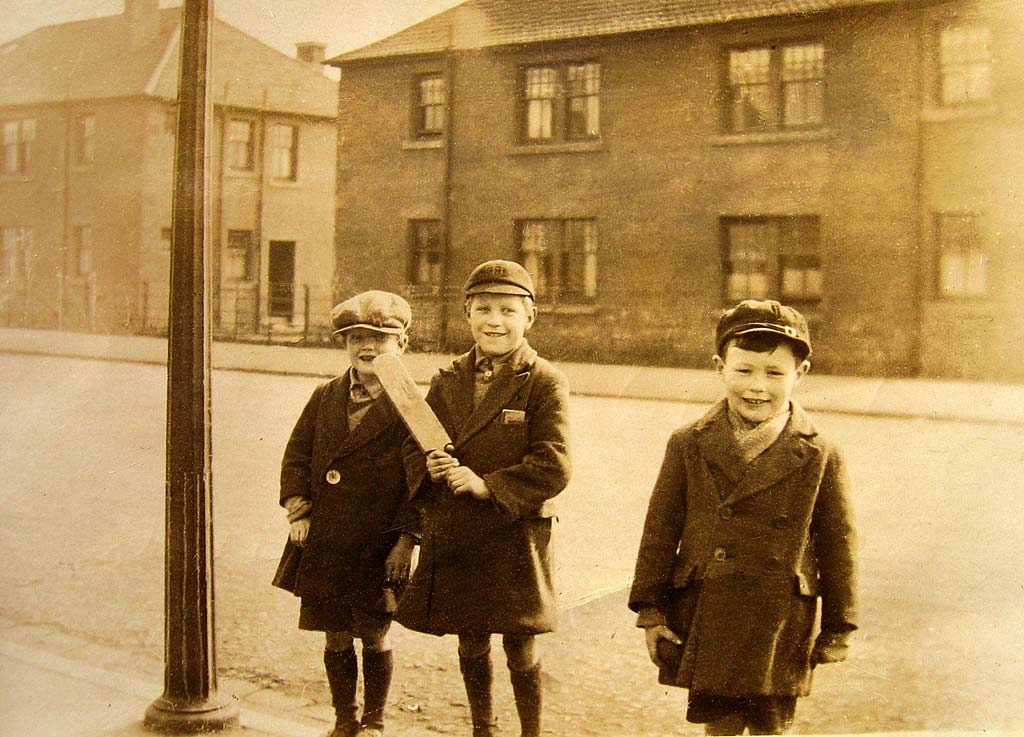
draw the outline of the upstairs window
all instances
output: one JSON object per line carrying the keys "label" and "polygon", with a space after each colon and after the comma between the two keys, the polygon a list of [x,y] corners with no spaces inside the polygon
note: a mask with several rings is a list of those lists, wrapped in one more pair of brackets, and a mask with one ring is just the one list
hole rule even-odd
{"label": "upstairs window", "polygon": [[947,106],[958,106],[990,102],[992,95],[992,74],[993,60],[990,28],[978,25],[962,25],[942,30],[939,37],[939,88],[938,93],[940,104]]}
{"label": "upstairs window", "polygon": [[550,142],[593,139],[600,135],[601,65],[589,62],[530,67],[524,70],[522,93],[522,139],[528,142]]}
{"label": "upstairs window", "polygon": [[419,138],[435,138],[443,134],[446,121],[447,97],[447,84],[443,76],[438,74],[419,76],[416,87],[416,100],[414,125],[415,135]]}
{"label": "upstairs window", "polygon": [[293,181],[297,180],[298,130],[296,125],[276,124],[271,127],[271,175],[273,179],[281,181]]}
{"label": "upstairs window", "polygon": [[729,304],[745,299],[777,299],[784,302],[811,303],[819,301],[822,297],[823,277],[820,259],[820,226],[817,216],[724,218],[722,222],[723,251],[724,299]]}
{"label": "upstairs window", "polygon": [[940,213],[935,216],[935,228],[939,258],[938,265],[937,283],[939,296],[949,298],[960,298],[983,297],[988,293],[988,258],[982,244],[979,218],[976,214],[964,213]]}
{"label": "upstairs window", "polygon": [[230,169],[242,171],[249,171],[253,169],[254,163],[253,121],[244,119],[233,119],[228,122],[227,139],[227,162]]}
{"label": "upstairs window", "polygon": [[516,226],[519,260],[533,277],[538,298],[548,303],[557,304],[589,303],[595,299],[597,292],[597,225],[594,219],[545,219],[517,221]]}
{"label": "upstairs window", "polygon": [[35,122],[32,118],[23,120],[7,121],[3,122],[3,173],[10,175],[24,174],[29,170],[32,158],[32,147],[35,140]]}
{"label": "upstairs window", "polygon": [[729,103],[728,125],[731,132],[753,132],[808,127],[821,125],[825,119],[824,97],[825,53],[822,43],[805,43],[730,50],[728,57]]}
{"label": "upstairs window", "polygon": [[95,139],[96,129],[96,122],[95,115],[90,115],[79,116],[76,125],[76,140],[77,162],[80,164],[90,164],[95,162],[96,150],[96,143]]}
{"label": "upstairs window", "polygon": [[442,283],[443,253],[443,245],[441,220],[414,220],[410,222],[409,237],[409,247],[410,251],[408,281],[413,285],[423,287],[440,287]]}

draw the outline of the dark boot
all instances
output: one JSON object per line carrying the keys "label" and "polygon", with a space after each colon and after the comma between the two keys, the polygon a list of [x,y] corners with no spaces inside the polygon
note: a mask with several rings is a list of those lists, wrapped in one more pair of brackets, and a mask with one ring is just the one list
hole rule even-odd
{"label": "dark boot", "polygon": [[460,656],[460,668],[462,673],[470,708],[473,730],[473,737],[492,737],[493,720],[491,691],[492,687],[492,669],[490,651],[483,655],[475,658],[465,658]]}
{"label": "dark boot", "polygon": [[520,721],[522,737],[540,737],[540,721],[542,702],[541,665],[539,661],[534,667],[526,671],[510,671],[510,678],[513,690],[516,706]]}
{"label": "dark boot", "polygon": [[324,650],[324,662],[336,717],[335,727],[329,737],[352,737],[358,731],[359,723],[355,715],[357,710],[356,691],[358,676],[358,666],[355,651],[351,648],[341,652]]}
{"label": "dark boot", "polygon": [[383,730],[384,722],[384,716],[393,670],[393,658],[391,650],[381,651],[371,651],[363,648],[363,657],[364,707],[360,724],[364,728]]}

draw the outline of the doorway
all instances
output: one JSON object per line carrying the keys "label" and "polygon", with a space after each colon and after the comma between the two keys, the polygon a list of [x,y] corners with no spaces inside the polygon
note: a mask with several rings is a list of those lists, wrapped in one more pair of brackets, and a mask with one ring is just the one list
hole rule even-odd
{"label": "doorway", "polygon": [[282,317],[292,319],[294,312],[295,241],[270,241],[269,246],[268,267],[269,294],[268,316],[273,317]]}

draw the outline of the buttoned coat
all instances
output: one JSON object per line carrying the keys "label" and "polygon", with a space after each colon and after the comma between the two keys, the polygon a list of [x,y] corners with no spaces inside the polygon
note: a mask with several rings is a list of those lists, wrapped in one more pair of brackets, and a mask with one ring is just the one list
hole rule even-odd
{"label": "buttoned coat", "polygon": [[474,407],[474,352],[465,354],[434,376],[426,399],[453,440],[455,458],[482,477],[492,496],[481,501],[468,494],[455,495],[444,483],[432,483],[426,472],[425,457],[411,439],[406,443],[406,465],[415,519],[408,527],[421,537],[420,561],[401,599],[396,619],[405,627],[430,634],[467,633],[535,634],[553,630],[556,612],[551,543],[554,497],[564,489],[570,476],[567,430],[568,383],[564,375],[541,357],[524,341],[507,362],[497,371],[484,398]]}
{"label": "buttoned coat", "polygon": [[[304,613],[336,599],[354,608],[382,616],[385,612],[383,594],[384,564],[394,538],[386,533],[394,527],[396,515],[405,499],[407,488],[401,450],[408,433],[386,395],[375,400],[352,432],[347,428],[351,381],[348,373],[316,388],[300,416],[286,446],[281,469],[280,502],[292,496],[303,496],[313,501],[308,538],[302,550],[292,592],[301,597]],[[301,629],[331,629],[327,624],[310,619],[300,614]],[[296,551],[290,547],[284,557]]]}
{"label": "buttoned coat", "polygon": [[726,401],[720,402],[695,423],[672,434],[649,505],[629,602],[634,611],[655,606],[684,642],[677,671],[667,681],[697,692],[732,696],[808,694],[811,680],[810,656],[819,596],[823,636],[842,635],[856,628],[855,542],[844,461],[836,448],[818,434],[806,413],[793,402],[791,417],[777,441],[748,464],[742,460],[727,417]]}

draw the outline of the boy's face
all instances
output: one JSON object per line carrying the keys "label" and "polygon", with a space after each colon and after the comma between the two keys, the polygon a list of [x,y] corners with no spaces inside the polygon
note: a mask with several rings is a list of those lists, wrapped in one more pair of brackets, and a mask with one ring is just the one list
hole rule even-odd
{"label": "boy's face", "polygon": [[738,347],[730,340],[724,351],[725,357],[713,356],[713,362],[724,385],[729,408],[737,415],[748,422],[758,424],[774,417],[788,409],[793,390],[811,366],[807,360],[799,362],[788,343],[782,342],[770,353],[750,351]]}
{"label": "boy's face", "polygon": [[475,343],[483,354],[490,356],[501,356],[517,348],[522,341],[526,331],[533,325],[537,310],[527,298],[515,295],[484,293],[471,296],[466,308],[467,318]]}
{"label": "boy's face", "polygon": [[362,379],[377,377],[372,362],[377,355],[387,353],[403,353],[407,343],[407,336],[388,333],[384,333],[366,328],[354,328],[344,332],[345,347],[348,353],[351,365]]}

